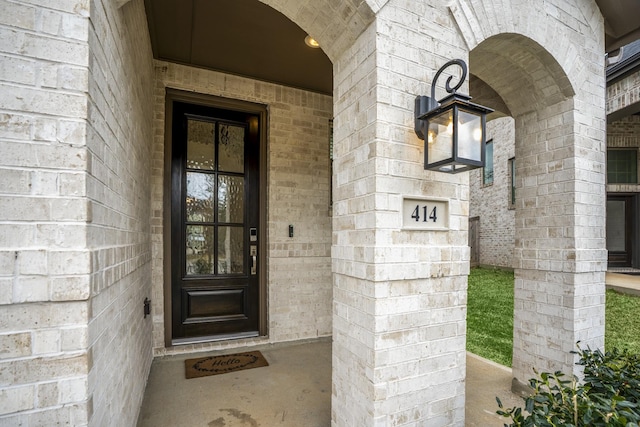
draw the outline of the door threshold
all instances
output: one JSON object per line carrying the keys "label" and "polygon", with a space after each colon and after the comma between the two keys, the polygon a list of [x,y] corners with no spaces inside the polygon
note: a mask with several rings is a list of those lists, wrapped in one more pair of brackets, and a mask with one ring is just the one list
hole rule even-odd
{"label": "door threshold", "polygon": [[260,336],[258,331],[248,331],[250,332],[217,335],[200,337],[192,337],[186,338],[172,339],[171,344],[172,346],[185,345],[206,343],[224,341],[258,337]]}

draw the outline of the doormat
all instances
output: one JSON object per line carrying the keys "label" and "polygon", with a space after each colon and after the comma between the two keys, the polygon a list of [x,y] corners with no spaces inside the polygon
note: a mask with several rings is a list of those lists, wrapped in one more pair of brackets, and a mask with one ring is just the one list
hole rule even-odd
{"label": "doormat", "polygon": [[260,351],[254,351],[252,352],[241,353],[226,355],[205,357],[201,358],[185,360],[185,377],[188,379],[221,374],[259,367],[268,366],[268,363]]}

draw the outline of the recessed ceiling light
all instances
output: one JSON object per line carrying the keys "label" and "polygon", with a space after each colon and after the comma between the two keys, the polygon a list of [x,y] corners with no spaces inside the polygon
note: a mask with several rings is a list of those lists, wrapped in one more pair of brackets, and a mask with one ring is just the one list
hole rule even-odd
{"label": "recessed ceiling light", "polygon": [[305,44],[310,47],[313,48],[320,48],[320,44],[313,38],[311,36],[307,35],[305,38]]}

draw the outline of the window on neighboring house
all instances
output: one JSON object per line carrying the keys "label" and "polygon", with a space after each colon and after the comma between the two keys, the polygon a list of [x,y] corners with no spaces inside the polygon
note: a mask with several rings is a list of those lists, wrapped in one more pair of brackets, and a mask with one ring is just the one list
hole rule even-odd
{"label": "window on neighboring house", "polygon": [[508,166],[509,184],[510,182],[509,188],[508,209],[515,209],[516,195],[516,179],[515,158],[510,158],[508,161]]}
{"label": "window on neighboring house", "polygon": [[483,169],[483,185],[488,185],[493,184],[494,169],[493,162],[493,140],[489,140],[486,144],[485,161],[485,165]]}
{"label": "window on neighboring house", "polygon": [[637,149],[612,149],[607,151],[607,182],[610,184],[638,184],[637,163]]}

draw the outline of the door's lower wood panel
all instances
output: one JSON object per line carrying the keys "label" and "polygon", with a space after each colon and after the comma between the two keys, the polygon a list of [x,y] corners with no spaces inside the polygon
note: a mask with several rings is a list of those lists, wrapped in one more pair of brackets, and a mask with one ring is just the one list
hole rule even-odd
{"label": "door's lower wood panel", "polygon": [[184,323],[193,323],[247,319],[245,314],[247,297],[245,288],[237,288],[235,289],[203,290],[196,290],[190,289],[184,290],[185,293],[183,301],[186,301],[186,306]]}

